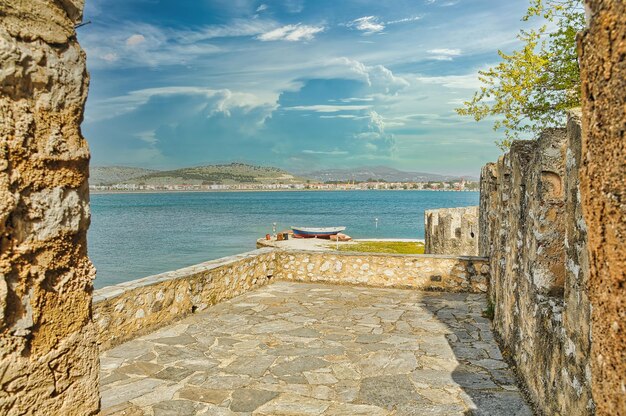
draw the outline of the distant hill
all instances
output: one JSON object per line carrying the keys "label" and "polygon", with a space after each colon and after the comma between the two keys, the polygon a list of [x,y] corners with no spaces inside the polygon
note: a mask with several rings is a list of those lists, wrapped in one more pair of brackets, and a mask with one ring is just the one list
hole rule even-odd
{"label": "distant hill", "polygon": [[183,184],[194,185],[251,183],[272,184],[284,183],[282,184],[299,183],[306,181],[306,179],[294,176],[288,172],[278,168],[258,166],[240,163],[230,163],[232,164],[211,165],[166,171],[157,171],[127,180],[123,183],[128,183],[152,185],[168,185]]}
{"label": "distant hill", "polygon": [[[344,169],[330,169],[311,172],[302,175],[322,182],[333,181],[366,181],[370,179],[381,180],[389,182],[417,182],[440,181],[447,181],[459,179],[459,176],[443,175],[420,172],[409,172],[383,166],[376,166],[374,167],[364,167]],[[477,180],[477,178],[469,177],[465,177],[466,180]]]}
{"label": "distant hill", "polygon": [[108,167],[90,167],[90,172],[89,185],[108,185],[125,182],[138,177],[150,174],[157,171],[148,169],[129,167],[112,166]]}

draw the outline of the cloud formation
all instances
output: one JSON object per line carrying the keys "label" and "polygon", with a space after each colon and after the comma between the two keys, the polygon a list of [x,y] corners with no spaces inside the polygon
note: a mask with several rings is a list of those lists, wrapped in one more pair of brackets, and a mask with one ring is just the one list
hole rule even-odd
{"label": "cloud formation", "polygon": [[365,35],[369,35],[381,32],[385,29],[385,25],[379,21],[378,17],[374,16],[365,16],[354,20],[350,22],[347,26],[362,31]]}
{"label": "cloud formation", "polygon": [[325,28],[322,26],[312,26],[297,24],[295,25],[288,25],[280,27],[262,34],[257,37],[260,41],[278,41],[280,40],[293,42],[313,40],[316,34],[323,32]]}
{"label": "cloud formation", "polygon": [[443,61],[450,61],[457,57],[461,55],[461,49],[455,49],[441,48],[439,49],[432,49],[428,51],[431,59]]}

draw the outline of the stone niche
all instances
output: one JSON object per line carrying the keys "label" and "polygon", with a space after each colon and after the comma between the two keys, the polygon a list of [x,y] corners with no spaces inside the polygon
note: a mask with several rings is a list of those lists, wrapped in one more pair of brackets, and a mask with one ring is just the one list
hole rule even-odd
{"label": "stone niche", "polygon": [[569,114],[567,129],[546,129],[536,141],[514,142],[510,151],[494,164],[488,164],[482,169],[479,226],[481,235],[479,249],[481,255],[490,257],[490,276],[489,297],[494,306],[494,330],[499,337],[504,350],[510,353],[526,386],[531,400],[542,413],[556,415],[580,415],[593,414],[594,408],[591,392],[590,350],[591,346],[590,307],[588,288],[589,267],[586,248],[587,234],[581,208],[578,173],[581,161],[581,132],[580,111],[574,111]]}
{"label": "stone niche", "polygon": [[432,254],[474,256],[478,256],[478,250],[480,234],[479,230],[478,219],[479,207],[475,206],[473,207],[466,207],[429,210],[425,210],[425,254]]}
{"label": "stone niche", "polygon": [[76,40],[74,25],[81,20],[82,0],[0,0],[0,335],[0,414],[91,415],[99,411],[98,378],[98,353],[95,327],[91,321],[92,281],[95,271],[87,256],[86,234],[90,218],[87,187],[89,150],[80,130],[88,83],[84,54]]}

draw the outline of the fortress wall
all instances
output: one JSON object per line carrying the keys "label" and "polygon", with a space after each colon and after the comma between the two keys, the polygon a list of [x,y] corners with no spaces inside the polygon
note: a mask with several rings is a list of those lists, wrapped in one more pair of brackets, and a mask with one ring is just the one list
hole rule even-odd
{"label": "fortress wall", "polygon": [[100,289],[95,292],[94,301],[94,318],[98,331],[97,337],[101,350],[106,350],[127,341],[152,332],[161,327],[168,325],[193,313],[202,311],[211,306],[267,284],[276,273],[276,255],[272,249],[265,248],[248,253],[227,257],[172,271]]}
{"label": "fortress wall", "polygon": [[478,224],[478,217],[479,207],[463,207],[459,208],[450,208],[431,210],[425,210],[425,254],[431,254],[473,256],[478,256],[479,229]]}
{"label": "fortress wall", "polygon": [[590,298],[593,306],[592,321],[593,335],[592,356],[593,392],[598,415],[626,414],[626,2],[615,0],[586,0],[587,9],[590,20],[588,29],[579,38],[579,52],[581,69],[583,112],[582,162],[580,194],[585,220],[588,226],[588,235]]}
{"label": "fortress wall", "polygon": [[286,250],[278,252],[279,273],[278,279],[291,281],[314,282],[382,287],[393,287],[420,290],[432,290],[450,292],[486,293],[489,269],[488,259],[479,257],[431,255],[403,255],[368,253],[321,252]]}
{"label": "fortress wall", "polygon": [[83,0],[0,0],[0,166],[0,414],[93,415],[99,411],[97,331],[91,321],[92,281],[95,271],[87,256],[86,234],[90,219],[88,185],[89,150],[80,130],[88,84],[84,53],[77,42],[74,27],[82,18]]}
{"label": "fortress wall", "polygon": [[580,112],[571,112],[567,129],[547,129],[537,140],[514,142],[509,152],[496,163],[485,166],[481,173],[480,254],[490,256],[490,274],[489,297],[494,306],[494,327],[504,349],[514,361],[535,405],[545,414],[592,414],[590,352],[591,334],[589,322],[590,306],[587,284],[588,274],[585,225],[578,196],[581,136]]}

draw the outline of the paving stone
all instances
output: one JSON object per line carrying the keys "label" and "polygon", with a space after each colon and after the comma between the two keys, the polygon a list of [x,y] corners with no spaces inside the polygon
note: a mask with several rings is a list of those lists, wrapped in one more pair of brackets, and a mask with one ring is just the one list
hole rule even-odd
{"label": "paving stone", "polygon": [[414,387],[406,375],[393,375],[391,376],[382,376],[366,378],[362,380],[360,387],[358,399],[359,403],[371,404],[386,409],[390,409],[399,404],[412,402],[421,399]]}
{"label": "paving stone", "polygon": [[342,403],[331,405],[324,413],[324,415],[333,416],[384,416],[389,414],[389,412],[376,406],[357,404],[353,404]]}
{"label": "paving stone", "polygon": [[527,415],[527,407],[519,393],[512,372],[502,360],[488,322],[479,316],[485,308],[485,295],[416,292],[408,290],[385,289],[279,282],[191,315],[180,322],[102,353],[101,360],[101,385],[103,413],[120,414],[126,410],[154,415],[252,415],[461,415],[468,411],[481,414]]}
{"label": "paving stone", "polygon": [[164,368],[162,365],[142,361],[138,361],[131,364],[120,367],[117,371],[123,374],[129,374],[149,376],[156,374]]}
{"label": "paving stone", "polygon": [[532,416],[532,412],[519,393],[511,392],[493,392],[473,391],[467,390],[468,394],[476,408],[472,410],[471,414],[477,416]]}
{"label": "paving stone", "polygon": [[195,416],[200,406],[199,404],[191,401],[183,400],[168,400],[156,404],[152,407],[154,416]]}
{"label": "paving stone", "polygon": [[230,390],[224,390],[210,389],[190,386],[182,388],[178,392],[178,398],[185,399],[193,401],[209,403],[214,404],[219,404],[223,402],[230,396]]}
{"label": "paving stone", "polygon": [[248,375],[252,377],[259,377],[263,376],[269,367],[273,364],[276,359],[274,356],[258,356],[254,357],[240,357],[221,370],[228,373]]}
{"label": "paving stone", "polygon": [[462,371],[455,371],[452,375],[453,380],[459,385],[464,388],[473,389],[492,389],[498,387],[492,380],[488,375],[484,374]]}
{"label": "paving stone", "polygon": [[109,407],[101,412],[99,416],[144,416],[144,412],[137,406],[133,404],[128,402],[124,402],[115,406]]}
{"label": "paving stone", "polygon": [[167,367],[154,375],[155,378],[171,381],[178,382],[182,380],[193,373],[194,371],[190,369],[182,367]]}
{"label": "paving stone", "polygon": [[324,373],[308,372],[304,372],[304,375],[308,383],[314,385],[328,385],[337,383],[338,381],[332,374]]}
{"label": "paving stone", "polygon": [[248,389],[237,389],[232,394],[232,401],[230,405],[230,409],[235,412],[252,412],[260,406],[264,404],[278,396],[278,393],[271,391]]}
{"label": "paving stone", "polygon": [[315,357],[299,357],[294,359],[276,364],[270,368],[270,371],[277,376],[293,375],[297,375],[301,374],[305,371],[315,370],[329,366],[328,362],[322,359]]}
{"label": "paving stone", "polygon": [[113,387],[105,392],[107,394],[102,394],[101,403],[103,409],[117,405],[146,394],[150,392],[158,386],[163,384],[163,381],[149,378],[143,378],[136,381],[122,385]]}
{"label": "paving stone", "polygon": [[254,413],[256,415],[289,416],[299,415],[306,416],[315,416],[323,414],[326,409],[332,404],[332,402],[286,393],[280,395],[275,399],[258,408]]}

